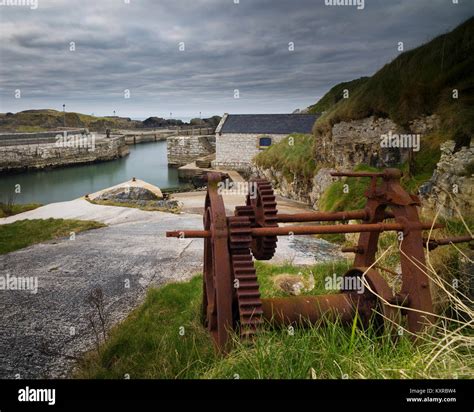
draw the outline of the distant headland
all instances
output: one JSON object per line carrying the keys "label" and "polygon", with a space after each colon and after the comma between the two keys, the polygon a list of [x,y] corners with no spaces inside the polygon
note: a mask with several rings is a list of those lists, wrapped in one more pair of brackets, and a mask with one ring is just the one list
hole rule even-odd
{"label": "distant headland", "polygon": [[187,122],[177,119],[171,118],[167,119],[155,116],[149,117],[144,120],[134,120],[130,117],[110,116],[96,116],[73,112],[67,112],[50,109],[40,109],[36,110],[27,110],[15,113],[0,113],[0,132],[39,132],[62,128],[86,128],[91,131],[100,132],[105,132],[106,129],[127,129],[125,130],[148,128],[164,128],[172,126],[199,126],[216,128],[221,119],[220,115],[207,118],[194,118]]}

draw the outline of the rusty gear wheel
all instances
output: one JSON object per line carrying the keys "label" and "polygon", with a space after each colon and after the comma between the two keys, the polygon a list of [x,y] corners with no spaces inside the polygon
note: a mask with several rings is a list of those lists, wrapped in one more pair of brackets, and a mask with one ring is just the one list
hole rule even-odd
{"label": "rusty gear wheel", "polygon": [[[277,203],[271,183],[263,179],[250,182],[255,185],[255,193],[248,193],[246,201],[246,206],[239,206],[235,208],[235,216],[245,216],[249,218],[252,227],[278,227],[277,218]],[[274,255],[277,244],[277,237],[275,236],[253,238],[251,248],[255,259],[260,260],[270,260]]]}
{"label": "rusty gear wheel", "polygon": [[234,297],[233,311],[234,315],[234,328],[239,329],[241,338],[246,339],[251,339],[258,327],[263,322],[262,317],[263,313],[258,282],[252,256],[250,252],[250,248],[252,243],[251,228],[251,223],[248,217],[240,216],[228,217],[229,235],[229,246],[231,261],[231,266],[233,275]]}
{"label": "rusty gear wheel", "polygon": [[209,331],[214,341],[216,348],[225,354],[229,349],[230,338],[229,334],[233,326],[232,287],[232,273],[231,269],[228,242],[228,231],[227,220],[223,201],[217,190],[217,185],[222,179],[221,174],[211,173],[208,179],[208,191],[205,202],[204,217],[204,228],[212,232],[212,237],[204,239],[203,297],[202,304],[202,321]]}

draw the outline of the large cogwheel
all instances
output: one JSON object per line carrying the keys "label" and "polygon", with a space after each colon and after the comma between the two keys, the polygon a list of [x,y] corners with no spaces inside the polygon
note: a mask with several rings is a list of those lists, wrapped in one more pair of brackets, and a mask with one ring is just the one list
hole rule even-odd
{"label": "large cogwheel", "polygon": [[[235,212],[235,216],[245,216],[249,218],[252,227],[260,228],[267,227],[278,227],[277,218],[277,204],[273,189],[270,183],[264,179],[261,179],[251,182],[252,187],[256,191],[247,195],[246,206],[237,206]],[[266,236],[253,239],[251,247],[254,257],[258,260],[270,260],[274,255],[277,244],[277,236]]]}
{"label": "large cogwheel", "polygon": [[241,338],[248,339],[252,337],[261,323],[263,322],[262,318],[263,312],[256,272],[250,250],[252,242],[251,229],[251,224],[248,217],[233,216],[228,218],[229,236],[229,248],[231,260],[231,267],[233,275],[234,297],[233,302],[234,324],[239,327]]}

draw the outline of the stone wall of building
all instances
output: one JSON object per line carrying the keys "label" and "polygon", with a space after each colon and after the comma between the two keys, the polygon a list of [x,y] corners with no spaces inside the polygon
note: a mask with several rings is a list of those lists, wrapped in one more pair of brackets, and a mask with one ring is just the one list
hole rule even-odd
{"label": "stone wall of building", "polygon": [[190,136],[172,136],[167,139],[167,148],[168,164],[172,166],[182,166],[192,162],[201,157],[214,153],[216,149],[216,140],[214,135],[192,135]]}
{"label": "stone wall of building", "polygon": [[4,172],[29,169],[38,169],[104,161],[111,160],[126,156],[130,153],[127,145],[126,145],[124,137],[115,137],[108,139],[104,138],[96,140],[92,143],[92,140],[80,145],[49,143],[0,146],[0,172]]}
{"label": "stone wall of building", "polygon": [[216,160],[212,163],[216,168],[229,169],[245,172],[249,171],[252,165],[252,159],[264,149],[259,149],[259,137],[272,137],[272,144],[277,143],[287,137],[287,135],[275,134],[245,134],[229,133],[216,136]]}

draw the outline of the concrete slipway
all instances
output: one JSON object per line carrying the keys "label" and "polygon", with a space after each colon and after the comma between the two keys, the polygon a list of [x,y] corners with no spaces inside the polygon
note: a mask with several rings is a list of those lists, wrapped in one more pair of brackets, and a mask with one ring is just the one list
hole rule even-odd
{"label": "concrete slipway", "polygon": [[[103,292],[106,312],[111,326],[121,320],[143,300],[148,287],[188,279],[202,269],[202,240],[166,239],[164,231],[183,228],[202,229],[201,213],[205,192],[195,192],[174,196],[184,203],[184,213],[178,215],[159,212],[149,212],[129,208],[94,205],[82,198],[44,206],[32,211],[0,220],[1,225],[24,219],[56,218],[94,220],[106,223],[107,227],[77,234],[74,241],[67,238],[36,245],[4,255],[0,255],[0,276],[34,277],[38,278],[38,292],[5,290],[0,291],[0,378],[60,378],[69,376],[77,357],[94,347],[94,334],[89,322],[91,306],[85,301],[93,289],[100,288]],[[299,237],[292,242],[282,236],[274,262],[292,261],[296,264],[307,264],[333,259],[339,253],[332,244],[310,237]],[[288,213],[299,211],[304,207],[294,202],[281,200],[280,211]],[[230,213],[234,206],[243,203],[243,196],[227,195],[225,201]]]}

